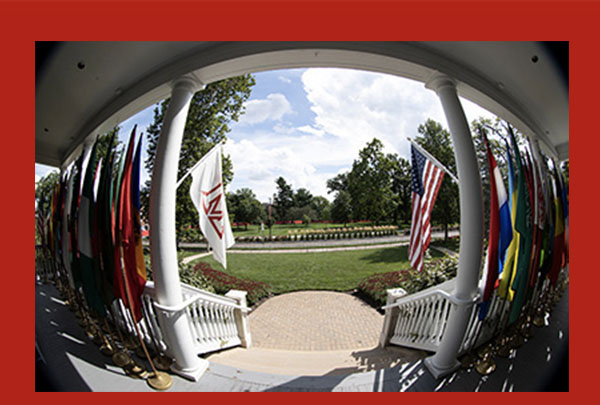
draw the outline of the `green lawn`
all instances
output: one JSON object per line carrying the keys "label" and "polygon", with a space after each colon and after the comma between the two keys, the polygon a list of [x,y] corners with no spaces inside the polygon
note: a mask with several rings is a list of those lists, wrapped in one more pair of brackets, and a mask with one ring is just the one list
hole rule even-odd
{"label": "green lawn", "polygon": [[[202,261],[208,263],[216,270],[225,271],[229,274],[239,278],[265,282],[271,285],[275,294],[301,290],[322,290],[349,291],[356,288],[362,279],[373,274],[402,270],[410,267],[407,258],[407,246],[364,250],[318,253],[241,254],[227,254],[228,268],[226,270],[210,256],[199,259],[191,264]],[[429,251],[433,257],[440,257],[444,255],[433,250]]]}

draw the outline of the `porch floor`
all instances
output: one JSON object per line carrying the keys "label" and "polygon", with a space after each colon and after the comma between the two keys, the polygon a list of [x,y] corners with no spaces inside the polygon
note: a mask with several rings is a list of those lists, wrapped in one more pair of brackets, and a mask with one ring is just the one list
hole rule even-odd
{"label": "porch floor", "polygon": [[[392,362],[394,355],[407,355],[403,348],[390,348],[383,352],[367,345],[358,351],[345,349],[314,351],[268,348],[260,345],[250,350],[238,348],[209,356],[210,367],[197,383],[174,375],[171,391],[214,392],[247,391],[496,391],[553,391],[568,390],[569,292],[568,287],[552,313],[548,327],[536,328],[536,335],[521,347],[508,359],[496,358],[497,370],[490,375],[481,377],[474,369],[461,369],[445,378],[436,381],[426,369],[421,355],[403,362]],[[53,285],[36,283],[36,390],[137,392],[153,390],[142,380],[136,380],[126,376],[122,370],[111,363],[85,335],[75,316],[63,302]],[[264,359],[269,356],[278,356],[280,360],[285,358],[290,366],[288,375],[279,371],[266,368],[260,372],[260,365],[250,366],[253,356]],[[301,366],[316,361],[340,365],[335,368],[325,368],[319,373],[306,373]],[[353,355],[359,364],[344,365],[339,356],[346,358]],[[228,362],[225,357],[236,357],[235,363]]]}

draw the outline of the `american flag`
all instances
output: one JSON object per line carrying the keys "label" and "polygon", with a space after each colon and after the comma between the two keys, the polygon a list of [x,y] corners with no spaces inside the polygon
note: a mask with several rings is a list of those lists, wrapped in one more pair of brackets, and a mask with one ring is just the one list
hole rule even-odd
{"label": "american flag", "polygon": [[431,235],[431,225],[430,221],[432,209],[444,175],[444,171],[437,166],[411,144],[412,179],[412,218],[408,257],[412,267],[419,271],[423,269],[423,261],[424,253],[430,243]]}

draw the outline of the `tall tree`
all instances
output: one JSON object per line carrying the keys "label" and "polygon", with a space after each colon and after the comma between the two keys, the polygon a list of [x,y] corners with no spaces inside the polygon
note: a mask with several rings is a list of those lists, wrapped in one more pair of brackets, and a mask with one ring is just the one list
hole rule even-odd
{"label": "tall tree", "polygon": [[288,184],[284,178],[280,176],[276,181],[277,187],[277,191],[274,197],[274,206],[276,210],[276,214],[279,221],[289,221],[289,213],[290,209],[294,206],[294,195],[292,187],[290,184]]}
{"label": "tall tree", "polygon": [[331,205],[329,201],[325,197],[319,196],[315,196],[312,200],[310,206],[314,211],[316,216],[316,220],[322,221],[330,219],[330,209]]}
{"label": "tall tree", "polygon": [[392,194],[391,215],[394,223],[403,222],[409,222],[411,218],[412,197],[411,182],[411,167],[410,162],[406,159],[393,154],[394,155],[389,155],[391,168],[391,188]]}
{"label": "tall tree", "polygon": [[57,186],[60,180],[60,175],[58,171],[52,171],[45,176],[39,179],[35,184],[35,213],[36,217],[35,238],[36,243],[42,242],[38,231],[37,222],[39,220],[43,222],[50,211],[51,197],[54,190]]}
{"label": "tall tree", "polygon": [[348,187],[348,172],[344,172],[337,175],[332,179],[328,179],[326,184],[328,189],[328,194],[333,192],[333,193],[341,191],[347,191]]}
{"label": "tall tree", "polygon": [[[120,128],[117,126],[111,130],[103,135],[100,136],[98,140],[97,150],[98,155],[103,157],[108,155],[106,151],[110,148],[115,154],[115,161],[118,161],[120,157],[123,152],[123,148],[121,143],[118,139]],[[116,164],[115,166],[113,175],[115,175],[118,168]],[[111,138],[114,133],[114,141],[111,145]]]}
{"label": "tall tree", "polygon": [[331,209],[331,216],[332,220],[336,223],[343,223],[344,227],[350,220],[352,211],[350,195],[347,191],[339,191],[337,194],[335,199],[332,204]]}
{"label": "tall tree", "polygon": [[312,203],[313,198],[314,198],[310,191],[304,188],[298,188],[294,194],[294,206],[300,208],[302,208],[308,206]]}
{"label": "tall tree", "polygon": [[58,171],[51,171],[45,176],[41,178],[35,184],[35,195],[36,205],[38,212],[42,212],[46,213],[49,212],[50,202],[50,197],[53,191],[56,187],[60,180],[60,175]]}
{"label": "tall tree", "polygon": [[233,193],[227,193],[227,202],[229,215],[235,222],[244,223],[247,230],[247,223],[258,223],[265,220],[265,214],[262,206],[251,189],[247,188],[242,188]]}
{"label": "tall tree", "polygon": [[[237,121],[244,112],[244,102],[250,97],[252,86],[256,83],[253,75],[245,75],[227,79],[209,84],[206,88],[194,94],[188,114],[183,137],[178,168],[178,178],[182,177],[195,163],[218,143],[225,139],[227,134],[230,130],[229,125],[230,121]],[[197,213],[189,195],[189,189],[192,177],[188,177],[177,190],[176,217],[176,225],[178,232],[187,228],[197,226]],[[154,121],[147,129],[147,158],[145,162],[145,166],[151,177],[154,165],[156,150],[162,128],[163,119],[169,104],[169,98],[157,105],[154,111]],[[143,216],[147,218],[149,205],[150,180],[148,180],[141,194],[142,210]],[[233,170],[231,161],[228,156],[224,156],[223,163],[223,173],[225,186],[233,179]]]}
{"label": "tall tree", "polygon": [[378,223],[386,219],[392,202],[391,180],[390,171],[392,165],[390,158],[383,153],[383,145],[381,141],[375,138],[359,152],[359,159],[354,161],[352,168],[348,176],[348,191],[350,196],[353,214],[354,219],[368,219]]}
{"label": "tall tree", "polygon": [[[419,136],[416,137],[415,141],[438,160],[442,164],[453,173],[456,173],[456,165],[449,132],[443,128],[441,124],[429,118],[426,122],[418,127]],[[458,187],[448,176],[444,176],[432,213],[432,221],[442,225],[445,233],[445,239],[448,239],[448,229],[450,224],[459,222]]]}

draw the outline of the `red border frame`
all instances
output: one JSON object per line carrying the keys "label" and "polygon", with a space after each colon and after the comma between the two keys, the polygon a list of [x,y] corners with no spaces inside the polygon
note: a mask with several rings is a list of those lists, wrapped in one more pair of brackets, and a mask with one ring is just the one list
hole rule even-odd
{"label": "red border frame", "polygon": [[[595,198],[585,186],[587,180],[594,186],[595,170],[588,162],[593,162],[598,143],[595,129],[597,81],[597,44],[592,32],[597,28],[600,6],[594,2],[556,1],[503,2],[491,1],[470,2],[438,1],[402,2],[398,1],[365,2],[361,1],[285,1],[275,2],[231,1],[209,2],[173,1],[127,2],[105,1],[56,2],[49,1],[0,2],[0,31],[3,42],[2,75],[4,79],[3,116],[4,145],[11,153],[0,161],[5,192],[1,208],[11,223],[4,222],[4,296],[7,331],[16,339],[4,345],[5,353],[10,353],[4,367],[12,370],[4,381],[20,391],[19,395],[34,391],[33,382],[33,320],[31,245],[33,215],[26,197],[29,180],[22,180],[32,167],[22,155],[29,156],[34,150],[35,89],[34,76],[34,40],[446,40],[570,40],[570,129],[576,140],[570,147],[570,154],[579,156],[571,167],[571,195],[571,235],[571,322],[570,391],[578,396],[594,389],[594,374],[587,364],[594,364],[595,352],[586,360],[590,331],[598,317],[592,299],[598,278],[594,264],[584,266],[585,256],[581,251],[592,251],[596,223]],[[238,398],[243,401],[277,402],[290,400],[289,396],[262,395]],[[366,399],[354,393],[342,400],[358,403]],[[34,399],[65,401],[71,398],[61,395]],[[478,399],[493,402],[507,400],[493,395]],[[163,401],[158,396],[147,397],[142,400]],[[331,400],[319,394],[310,394],[324,401]],[[26,307],[22,311],[13,309],[20,304]],[[587,227],[578,226],[585,217]],[[13,241],[19,241],[16,251]],[[380,398],[384,401],[398,398]]]}

